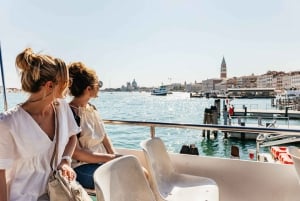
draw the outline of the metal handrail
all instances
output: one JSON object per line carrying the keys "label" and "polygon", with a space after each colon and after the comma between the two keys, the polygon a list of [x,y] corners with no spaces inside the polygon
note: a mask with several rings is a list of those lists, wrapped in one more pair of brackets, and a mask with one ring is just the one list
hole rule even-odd
{"label": "metal handrail", "polygon": [[255,133],[274,134],[278,134],[292,136],[299,136],[300,138],[300,129],[291,129],[271,128],[257,127],[235,126],[222,125],[208,124],[195,124],[173,123],[160,122],[140,121],[136,121],[118,120],[114,120],[105,119],[102,121],[106,124],[119,125],[144,126],[145,127],[150,127],[151,131],[151,136],[155,137],[155,128],[157,127],[168,128],[179,128],[188,129],[209,130],[213,130],[227,132],[240,132]]}
{"label": "metal handrail", "polygon": [[1,46],[1,42],[0,44],[0,63],[1,73],[2,81],[4,100],[4,110],[7,111],[8,107],[7,101],[6,90],[5,82],[4,73],[4,69],[2,59]]}
{"label": "metal handrail", "polygon": [[[156,122],[136,121],[114,120],[110,120],[105,119],[102,121],[106,124],[119,125],[144,126],[145,127],[150,127],[150,132],[151,138],[155,137],[155,127],[168,128],[178,128],[187,129],[210,130],[214,130],[226,132],[238,132],[251,133],[255,134],[259,133],[259,137],[257,139],[256,144],[257,144],[256,149],[256,159],[257,161],[261,146],[262,147],[271,146],[281,144],[300,141],[300,129],[285,129],[275,128],[265,127],[267,128],[261,127],[254,127],[238,126],[207,124],[192,124],[174,123]],[[283,137],[282,139],[278,139],[274,141],[266,142],[262,139],[259,138],[264,135],[261,134],[274,134]]]}

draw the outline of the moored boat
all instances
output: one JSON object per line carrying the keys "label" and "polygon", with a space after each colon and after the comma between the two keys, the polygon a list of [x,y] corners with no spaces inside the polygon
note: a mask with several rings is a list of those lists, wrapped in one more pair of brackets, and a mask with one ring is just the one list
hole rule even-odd
{"label": "moored boat", "polygon": [[194,93],[190,93],[190,98],[201,98],[205,96],[201,93],[196,92]]}

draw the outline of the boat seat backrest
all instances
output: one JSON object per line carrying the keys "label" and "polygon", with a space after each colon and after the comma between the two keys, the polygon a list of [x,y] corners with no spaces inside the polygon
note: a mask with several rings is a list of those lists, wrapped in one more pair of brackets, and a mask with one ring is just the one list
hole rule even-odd
{"label": "boat seat backrest", "polygon": [[163,194],[162,189],[168,188],[166,185],[171,182],[170,180],[172,177],[173,172],[174,174],[174,169],[172,165],[170,157],[168,154],[164,144],[160,138],[153,138],[142,142],[141,145],[145,154],[146,160],[148,165],[150,176],[150,180],[153,190],[160,194]]}
{"label": "boat seat backrest", "polygon": [[170,157],[163,142],[160,138],[154,138],[146,142],[145,147],[146,148],[153,166],[154,168],[155,166],[155,171],[160,172],[160,173],[169,175],[170,174],[174,171],[171,161]]}
{"label": "boat seat backrest", "polygon": [[135,156],[127,155],[110,161],[101,166],[95,171],[94,176],[94,180],[97,199],[99,201],[155,201],[155,198],[144,174],[141,166],[138,160]]}
{"label": "boat seat backrest", "polygon": [[296,147],[291,146],[291,147],[288,148],[288,151],[289,153],[292,157],[294,164],[294,166],[298,176],[298,180],[300,184],[300,149]]}
{"label": "boat seat backrest", "polygon": [[163,178],[159,175],[164,175],[166,176],[171,175],[174,171],[174,169],[172,165],[170,157],[167,152],[166,148],[164,144],[160,138],[151,138],[153,139],[142,142],[142,146],[144,151],[146,151],[146,156],[148,160],[151,164],[149,164],[149,168],[153,168],[153,172],[158,173],[156,176],[158,180],[159,179]]}
{"label": "boat seat backrest", "polygon": [[219,201],[219,193],[217,184],[213,180],[209,178],[185,174],[178,173],[174,168],[171,160],[169,155],[163,142],[160,138],[155,137],[142,142],[141,145],[145,154],[146,161],[148,165],[150,176],[149,181],[150,179],[151,186],[155,195],[157,201],[163,201],[202,201],[206,200],[213,201]]}

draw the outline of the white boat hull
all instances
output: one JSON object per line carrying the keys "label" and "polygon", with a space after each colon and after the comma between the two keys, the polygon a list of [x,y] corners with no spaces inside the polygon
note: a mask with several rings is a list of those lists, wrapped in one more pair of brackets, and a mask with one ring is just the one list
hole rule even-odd
{"label": "white boat hull", "polygon": [[151,95],[162,96],[168,95],[167,94],[167,92],[152,92]]}
{"label": "white boat hull", "polygon": [[[242,160],[200,156],[177,154],[170,154],[174,166],[179,172],[197,175],[211,178],[216,181],[219,187],[220,201],[300,201],[300,185],[298,181],[296,171],[292,165],[285,165],[252,161],[248,161]],[[119,153],[136,155],[142,164],[146,167],[145,159],[142,151],[140,150],[118,149]]]}

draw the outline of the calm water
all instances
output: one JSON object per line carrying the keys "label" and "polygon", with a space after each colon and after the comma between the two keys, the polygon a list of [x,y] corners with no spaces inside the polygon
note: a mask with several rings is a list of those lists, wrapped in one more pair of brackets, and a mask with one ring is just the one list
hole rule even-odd
{"label": "calm water", "polygon": [[[188,93],[184,93],[176,92],[165,97],[155,96],[151,96],[150,93],[142,92],[101,92],[99,97],[91,102],[96,105],[103,119],[123,120],[150,121],[178,123],[202,124],[204,116],[204,109],[214,105],[214,99],[198,98],[190,98]],[[217,138],[206,139],[202,137],[202,131],[199,130],[185,129],[156,128],[156,136],[161,137],[166,144],[169,151],[179,153],[182,144],[196,144],[201,155],[226,157],[230,157],[230,149],[231,145],[236,145],[240,147],[240,154],[242,159],[248,159],[248,149],[255,149],[255,141],[245,141],[229,139],[224,139],[223,134],[219,133]],[[140,148],[139,142],[150,137],[150,129],[146,127],[133,126],[133,127],[126,126],[106,125],[106,130],[112,140],[115,147],[134,148],[132,149]],[[236,99],[231,102],[236,108],[241,108],[245,104],[248,108],[263,109],[271,109],[271,99]],[[27,95],[23,93],[7,93],[9,108],[18,103],[22,102],[26,99]],[[223,124],[222,114],[217,123]],[[3,102],[1,99],[0,107],[0,111],[3,111]],[[298,124],[300,121],[290,121],[290,124]]]}

